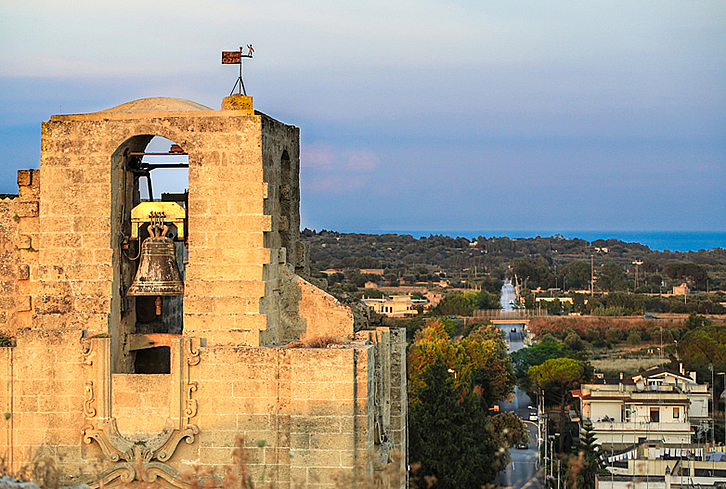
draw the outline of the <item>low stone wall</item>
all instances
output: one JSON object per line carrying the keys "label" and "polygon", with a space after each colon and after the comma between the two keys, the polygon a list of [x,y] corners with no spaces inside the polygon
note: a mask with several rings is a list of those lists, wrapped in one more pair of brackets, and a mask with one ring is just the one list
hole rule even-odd
{"label": "low stone wall", "polygon": [[[237,437],[243,437],[253,474],[265,473],[279,487],[326,487],[359,471],[366,475],[387,467],[393,450],[405,451],[405,332],[383,328],[359,333],[355,341],[326,348],[250,347],[201,346],[199,340],[180,337],[169,342],[172,346],[172,374],[108,374],[110,370],[110,338],[84,338],[81,330],[21,331],[16,348],[0,348],[0,406],[6,410],[5,428],[0,430],[0,452],[6,451],[15,470],[31,462],[39,450],[59,458],[64,483],[74,483],[106,470],[109,486],[122,481],[121,464],[161,464],[168,468],[166,482],[183,487],[176,477],[195,466],[219,467],[231,464]],[[174,431],[180,438],[168,453],[154,452],[153,443]],[[134,446],[149,448],[151,455],[148,461]]]}

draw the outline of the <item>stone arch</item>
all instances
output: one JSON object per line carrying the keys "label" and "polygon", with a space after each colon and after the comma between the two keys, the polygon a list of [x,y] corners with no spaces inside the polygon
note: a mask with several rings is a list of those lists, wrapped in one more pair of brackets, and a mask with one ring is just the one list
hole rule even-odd
{"label": "stone arch", "polygon": [[[163,134],[143,133],[127,137],[111,154],[111,201],[112,216],[111,229],[113,257],[114,281],[110,327],[111,346],[114,357],[114,370],[118,372],[157,373],[167,373],[170,363],[169,348],[150,348],[134,349],[142,343],[131,341],[134,335],[171,333],[180,335],[183,330],[183,296],[167,296],[162,302],[161,315],[157,315],[157,298],[149,296],[128,297],[127,292],[135,276],[140,260],[140,247],[145,234],[135,241],[131,239],[131,210],[144,200],[164,200],[177,202],[188,209],[187,193],[162,194],[160,199],[154,199],[150,175],[152,170],[144,167],[142,163],[144,156],[134,153],[144,153],[154,138],[159,135],[180,148],[179,155],[186,154],[180,144]],[[175,243],[176,261],[183,278],[186,249],[182,241]],[[141,190],[144,178],[148,189],[146,199],[142,199]],[[158,132],[172,135],[160,127]]]}
{"label": "stone arch", "polygon": [[294,224],[291,220],[292,208],[293,203],[292,164],[289,152],[285,148],[280,158],[280,187],[279,194],[281,223],[280,230],[281,246],[285,248],[290,259],[294,251],[290,246],[294,241],[292,234],[292,228]]}

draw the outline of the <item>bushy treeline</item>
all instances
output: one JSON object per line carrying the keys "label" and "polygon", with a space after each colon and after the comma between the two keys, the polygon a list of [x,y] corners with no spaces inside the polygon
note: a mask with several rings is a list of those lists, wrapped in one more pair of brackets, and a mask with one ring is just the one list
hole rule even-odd
{"label": "bushy treeline", "polygon": [[674,340],[679,340],[689,328],[689,322],[680,320],[648,319],[637,319],[627,320],[604,317],[594,319],[574,318],[534,318],[530,321],[529,328],[532,333],[541,342],[556,341],[560,342],[572,351],[582,351],[585,347],[583,341],[598,347],[625,342],[636,345],[642,343],[661,343],[666,346],[674,345]]}
{"label": "bushy treeline", "polygon": [[684,253],[655,251],[642,244],[621,242],[617,240],[597,240],[590,243],[580,239],[566,239],[560,236],[513,239],[502,237],[470,239],[435,235],[416,239],[409,235],[340,233],[325,230],[317,232],[306,229],[301,236],[311,244],[311,260],[314,270],[337,268],[350,271],[364,269],[380,269],[384,272],[375,279],[390,285],[401,283],[428,282],[447,279],[454,285],[473,286],[485,278],[503,279],[516,277],[526,289],[558,288],[566,291],[588,289],[594,274],[596,291],[635,291],[643,293],[667,292],[671,286],[686,282],[691,290],[701,291],[726,289],[726,250],[719,248]]}
{"label": "bushy treeline", "polygon": [[[575,313],[597,316],[627,316],[664,313],[683,314],[695,313],[700,314],[726,314],[726,308],[723,304],[726,299],[726,293],[700,293],[690,294],[686,300],[683,296],[665,296],[641,293],[612,292],[605,294],[599,293],[593,296],[581,293],[561,293],[555,294],[555,300],[535,304],[533,294],[526,289],[523,293],[525,308],[530,309],[540,308],[552,315]],[[573,301],[564,301],[565,297]]]}

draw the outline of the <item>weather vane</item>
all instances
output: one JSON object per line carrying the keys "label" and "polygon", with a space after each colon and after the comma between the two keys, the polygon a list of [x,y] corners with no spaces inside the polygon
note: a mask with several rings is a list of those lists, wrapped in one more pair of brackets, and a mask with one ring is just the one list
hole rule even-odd
{"label": "weather vane", "polygon": [[247,44],[247,53],[244,55],[244,47],[240,47],[239,51],[222,51],[222,64],[238,64],[240,65],[238,78],[230,94],[230,97],[239,84],[238,93],[246,96],[246,92],[243,81],[243,62],[242,58],[253,58],[254,49],[252,44]]}

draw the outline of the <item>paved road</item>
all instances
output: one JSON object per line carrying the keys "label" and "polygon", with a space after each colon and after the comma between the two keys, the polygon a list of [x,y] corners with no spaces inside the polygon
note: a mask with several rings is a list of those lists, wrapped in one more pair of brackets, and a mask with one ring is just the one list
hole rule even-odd
{"label": "paved road", "polygon": [[[513,460],[506,469],[498,478],[498,484],[515,489],[542,489],[542,482],[541,477],[537,477],[538,463],[536,454],[537,442],[537,426],[533,423],[528,421],[530,412],[537,412],[529,407],[534,405],[533,401],[526,394],[515,387],[513,398],[508,401],[499,403],[500,411],[508,411],[515,412],[525,423],[530,433],[530,438],[527,450],[513,448],[509,451]],[[501,324],[500,329],[506,333],[505,338],[510,346],[510,352],[519,350],[524,347],[522,329],[524,324]],[[502,303],[503,309],[511,308],[509,301],[514,299],[514,291],[512,285],[507,281],[502,288]],[[505,296],[511,288],[511,300],[507,294],[505,301]]]}
{"label": "paved road", "polygon": [[526,423],[527,427],[530,432],[530,441],[526,450],[520,449],[511,449],[510,451],[512,462],[507,466],[506,471],[501,474],[499,479],[499,483],[505,486],[515,489],[542,489],[542,478],[537,476],[536,437],[536,432],[537,428],[531,423]]}
{"label": "paved road", "polygon": [[508,278],[506,278],[501,290],[501,297],[500,301],[502,309],[506,311],[513,310],[513,305],[516,298],[514,287]]}

